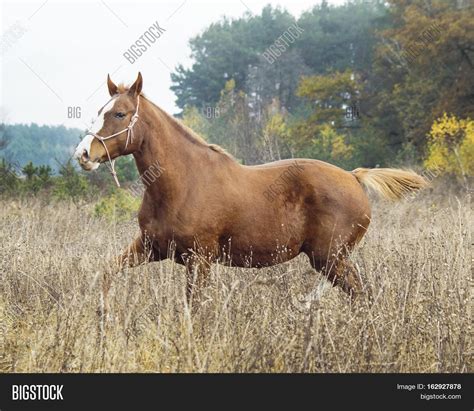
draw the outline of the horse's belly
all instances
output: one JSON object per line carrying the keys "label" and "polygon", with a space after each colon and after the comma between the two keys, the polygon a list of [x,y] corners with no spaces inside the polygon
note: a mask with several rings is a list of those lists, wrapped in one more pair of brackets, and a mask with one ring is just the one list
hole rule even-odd
{"label": "horse's belly", "polygon": [[231,265],[235,267],[254,268],[266,267],[271,266],[285,262],[290,260],[294,258],[299,255],[299,252],[295,253],[271,253],[271,252],[259,254],[260,253],[233,253],[231,257]]}
{"label": "horse's belly", "polygon": [[287,239],[287,241],[283,241],[273,238],[268,241],[251,241],[247,238],[242,238],[236,237],[226,244],[221,247],[224,259],[229,260],[233,266],[244,267],[257,267],[270,266],[287,261],[299,255],[302,246],[302,242],[292,238]]}

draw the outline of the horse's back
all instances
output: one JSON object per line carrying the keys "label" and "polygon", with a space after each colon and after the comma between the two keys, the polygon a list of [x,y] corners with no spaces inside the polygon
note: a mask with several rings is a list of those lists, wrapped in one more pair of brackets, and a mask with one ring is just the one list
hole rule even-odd
{"label": "horse's back", "polygon": [[359,234],[359,227],[364,233],[369,224],[371,212],[369,201],[366,193],[356,178],[352,173],[331,164],[319,160],[307,159],[288,159],[246,168],[251,181],[259,180],[265,182],[266,186],[264,193],[275,208],[294,208],[304,212],[307,232],[318,233],[319,236],[326,237],[330,232],[357,238]]}
{"label": "horse's back", "polygon": [[322,201],[339,203],[344,202],[355,202],[361,207],[365,208],[369,207],[368,199],[361,185],[353,174],[336,166],[319,160],[298,158],[296,159],[287,159],[259,165],[243,166],[245,175],[253,185],[257,186],[260,181],[267,185],[279,184],[280,193],[275,194],[283,194],[282,198],[292,190],[296,190],[306,197],[306,202],[311,203]]}

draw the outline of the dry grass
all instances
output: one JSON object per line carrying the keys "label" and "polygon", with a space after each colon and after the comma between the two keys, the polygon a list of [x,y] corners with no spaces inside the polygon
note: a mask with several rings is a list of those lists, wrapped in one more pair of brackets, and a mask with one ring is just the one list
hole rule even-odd
{"label": "dry grass", "polygon": [[[243,270],[213,266],[211,286],[205,291],[206,301],[196,314],[190,315],[184,301],[184,268],[169,261],[126,270],[115,279],[111,301],[112,319],[104,323],[97,314],[100,298],[101,266],[129,242],[137,230],[136,222],[115,224],[92,217],[92,206],[67,204],[41,206],[40,202],[1,202],[0,331],[1,370],[18,372],[472,372],[471,261],[470,248],[472,215],[468,196],[442,198],[426,193],[409,202],[374,205],[374,220],[369,233],[353,257],[375,298],[372,306],[362,299],[352,306],[340,290],[324,287],[320,276],[309,273],[309,262],[302,257],[283,265],[263,270]],[[306,298],[315,288],[320,300]]]}

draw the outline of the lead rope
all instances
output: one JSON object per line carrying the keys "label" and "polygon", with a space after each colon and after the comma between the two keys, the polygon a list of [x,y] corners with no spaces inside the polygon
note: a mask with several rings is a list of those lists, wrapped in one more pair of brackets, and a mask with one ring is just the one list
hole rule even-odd
{"label": "lead rope", "polygon": [[124,150],[126,150],[130,142],[134,143],[133,142],[134,133],[133,132],[133,128],[137,121],[139,117],[138,113],[139,105],[139,96],[137,96],[137,105],[136,110],[130,121],[129,125],[124,129],[112,135],[104,137],[98,135],[94,133],[90,133],[93,137],[99,140],[103,145],[107,155],[109,163],[109,170],[113,177],[117,187],[121,188],[115,169],[115,159],[111,158],[109,151],[105,142],[107,140],[115,137],[126,131],[127,131],[127,138]]}

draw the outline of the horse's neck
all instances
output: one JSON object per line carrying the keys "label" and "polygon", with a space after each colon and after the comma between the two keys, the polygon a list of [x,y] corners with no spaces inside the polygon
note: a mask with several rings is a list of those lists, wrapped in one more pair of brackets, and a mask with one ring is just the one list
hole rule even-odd
{"label": "horse's neck", "polygon": [[[134,155],[138,171],[146,188],[161,196],[179,191],[186,184],[187,176],[191,169],[199,160],[199,156],[202,150],[192,144],[172,122],[173,121],[147,101],[146,110],[140,117],[144,124],[140,129],[142,133],[142,144],[140,148]],[[157,165],[159,169],[158,178],[149,178],[150,174],[156,174]]]}

